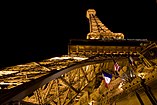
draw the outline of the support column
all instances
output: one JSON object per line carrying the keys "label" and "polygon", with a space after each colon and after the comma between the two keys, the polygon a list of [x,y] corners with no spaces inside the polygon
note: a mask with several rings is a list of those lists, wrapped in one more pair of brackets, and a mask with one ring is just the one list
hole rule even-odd
{"label": "support column", "polygon": [[140,96],[136,90],[135,92],[137,97],[141,105],[145,105],[144,104]]}
{"label": "support column", "polygon": [[142,85],[146,94],[153,105],[157,105],[157,101],[155,97],[152,93],[150,87],[145,84],[145,80],[141,78],[142,82],[141,80],[141,85]]}

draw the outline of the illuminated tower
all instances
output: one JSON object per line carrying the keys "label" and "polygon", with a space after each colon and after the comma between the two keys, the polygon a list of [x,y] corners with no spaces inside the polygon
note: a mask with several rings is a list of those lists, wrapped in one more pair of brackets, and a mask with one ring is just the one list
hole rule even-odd
{"label": "illuminated tower", "polygon": [[[22,105],[34,104],[41,105],[110,105],[116,103],[116,105],[127,105],[131,104],[139,105],[144,103],[156,105],[156,101],[152,93],[154,93],[157,97],[157,90],[156,92],[157,82],[157,55],[157,46],[155,42],[144,39],[125,39],[123,33],[114,33],[109,30],[98,18],[94,9],[89,9],[86,16],[89,19],[90,31],[87,35],[87,39],[71,39],[68,45],[68,54],[60,57],[55,57],[35,62],[28,63],[4,68],[0,70],[0,103],[3,105],[9,104],[13,104],[13,105],[22,103]],[[107,88],[103,79],[102,78],[102,72],[106,72],[112,75],[111,81]],[[119,71],[115,71],[115,64],[119,64]],[[134,63],[130,63],[129,57],[133,59]],[[142,100],[140,96],[140,95],[142,95]],[[153,87],[152,89],[149,87]]]}
{"label": "illuminated tower", "polygon": [[90,31],[87,36],[87,39],[124,39],[124,35],[121,33],[114,33],[109,30],[99,19],[96,15],[96,11],[94,9],[91,9],[87,10],[86,18],[87,17],[89,19]]}

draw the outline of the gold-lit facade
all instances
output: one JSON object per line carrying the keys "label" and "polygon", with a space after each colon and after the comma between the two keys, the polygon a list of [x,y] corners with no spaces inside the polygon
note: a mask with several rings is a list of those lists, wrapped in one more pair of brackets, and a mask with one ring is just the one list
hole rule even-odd
{"label": "gold-lit facade", "polygon": [[[4,68],[0,70],[0,103],[3,105],[11,104],[26,105],[134,105],[157,105],[157,98],[157,47],[156,42],[145,39],[125,39],[123,33],[114,33],[110,31],[107,27],[103,25],[96,15],[96,11],[93,9],[89,9],[86,16],[89,20],[90,28],[90,32],[87,34],[87,38],[81,40],[75,39],[71,39],[68,45],[68,54],[60,57],[54,57],[49,59],[45,59],[37,62],[32,62],[28,63]],[[101,78],[102,71],[108,72],[113,75],[110,83],[106,89],[105,84]],[[114,64],[113,59],[117,62],[120,67],[120,71],[117,71],[118,76],[114,70]],[[132,57],[135,63],[136,64],[131,66],[129,61],[128,56]],[[132,72],[128,71],[132,69]]]}

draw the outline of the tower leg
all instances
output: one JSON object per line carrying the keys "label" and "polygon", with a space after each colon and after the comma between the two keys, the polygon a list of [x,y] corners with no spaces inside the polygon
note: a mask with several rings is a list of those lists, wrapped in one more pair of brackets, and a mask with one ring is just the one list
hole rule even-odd
{"label": "tower leg", "polygon": [[153,105],[157,105],[157,101],[155,97],[151,91],[150,87],[145,84],[143,78],[141,84],[142,85],[146,94]]}
{"label": "tower leg", "polygon": [[137,97],[141,105],[145,105],[144,104],[140,96],[136,90],[135,92]]}

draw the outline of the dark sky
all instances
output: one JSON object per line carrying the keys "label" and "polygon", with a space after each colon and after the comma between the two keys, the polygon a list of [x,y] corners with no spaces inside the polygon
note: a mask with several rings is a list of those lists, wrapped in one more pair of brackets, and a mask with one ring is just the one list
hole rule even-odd
{"label": "dark sky", "polygon": [[1,10],[1,19],[0,52],[0,67],[2,67],[24,63],[32,61],[36,61],[56,56],[60,56],[68,53],[67,50],[68,43],[70,39],[85,39],[87,34],[89,31],[89,25],[88,20],[86,17],[86,11],[90,8],[95,9],[99,18],[103,23],[105,25],[113,32],[122,32],[125,36],[125,38],[146,38],[150,40],[156,40],[157,30],[156,28],[157,26],[156,22],[157,4],[155,0],[94,0],[73,0],[67,1],[69,0],[62,0],[64,1],[47,2],[45,1],[27,2],[21,1],[23,2],[11,2],[1,3],[3,6]]}

